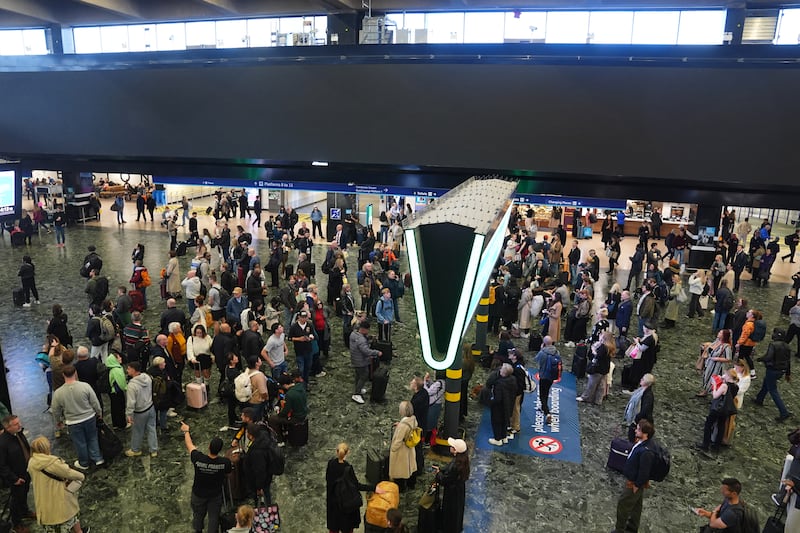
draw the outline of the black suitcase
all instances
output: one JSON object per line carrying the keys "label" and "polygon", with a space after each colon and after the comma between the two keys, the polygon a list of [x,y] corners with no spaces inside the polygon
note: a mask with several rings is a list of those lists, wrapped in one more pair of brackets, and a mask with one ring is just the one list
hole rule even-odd
{"label": "black suitcase", "polygon": [[538,353],[541,349],[542,343],[543,345],[543,340],[542,336],[538,333],[531,331],[528,342],[528,351]]}
{"label": "black suitcase", "polygon": [[623,470],[628,457],[633,446],[633,443],[624,438],[618,438],[613,439],[611,442],[609,455],[607,463],[607,467],[610,469],[621,473]]}
{"label": "black suitcase", "polygon": [[11,234],[11,245],[14,247],[20,247],[25,245],[26,236],[24,232],[19,232]]}
{"label": "black suitcase", "polygon": [[639,384],[632,375],[633,365],[629,365],[624,367],[623,366],[621,377],[621,384],[624,389],[632,391],[638,388]]}
{"label": "black suitcase", "polygon": [[571,373],[575,375],[575,377],[579,379],[584,378],[586,374],[588,351],[588,346],[583,343],[579,343],[576,347],[572,362]]}
{"label": "black suitcase", "polygon": [[185,242],[182,242],[178,243],[175,251],[176,252],[176,256],[181,257],[186,255],[187,249],[187,242],[183,241]]}
{"label": "black suitcase", "polygon": [[388,383],[389,373],[387,367],[379,367],[374,370],[372,378],[372,383],[370,399],[374,402],[381,402],[385,401],[385,394]]}
{"label": "black suitcase", "polygon": [[785,296],[782,303],[781,312],[782,315],[787,315],[788,317],[790,311],[792,307],[794,307],[797,301],[796,297],[789,296]]}
{"label": "black suitcase", "polygon": [[206,215],[210,215],[213,211],[213,207],[210,206],[206,208],[205,213]]}
{"label": "black suitcase", "polygon": [[559,272],[558,276],[560,280],[563,284],[568,285],[570,280],[570,272],[568,271],[562,271],[560,272]]}
{"label": "black suitcase", "polygon": [[391,363],[393,356],[393,345],[391,342],[379,341],[377,340],[372,342],[371,348],[382,352],[380,358],[380,362]]}
{"label": "black suitcase", "polygon": [[287,438],[288,444],[293,447],[300,447],[304,446],[308,443],[309,433],[309,423],[307,418],[301,423],[291,423],[288,425]]}
{"label": "black suitcase", "polygon": [[316,265],[315,263],[311,263],[310,266],[310,273],[308,273],[308,276],[311,277],[315,277],[316,273]]}
{"label": "black suitcase", "polygon": [[12,292],[13,304],[17,307],[21,307],[25,302],[24,290],[21,288],[15,288]]}
{"label": "black suitcase", "polygon": [[97,434],[99,447],[105,461],[109,462],[118,456],[122,452],[123,448],[122,442],[116,434],[102,419],[97,419]]}
{"label": "black suitcase", "polygon": [[290,276],[294,275],[294,265],[287,264],[285,267],[285,280],[289,281]]}
{"label": "black suitcase", "polygon": [[384,451],[377,449],[372,449],[367,451],[367,456],[365,474],[366,478],[370,484],[377,485],[380,481],[389,481],[389,453],[388,449]]}

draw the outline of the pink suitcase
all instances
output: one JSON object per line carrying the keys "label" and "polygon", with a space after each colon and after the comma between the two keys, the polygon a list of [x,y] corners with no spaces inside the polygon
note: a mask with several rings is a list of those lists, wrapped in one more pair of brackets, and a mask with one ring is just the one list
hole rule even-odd
{"label": "pink suitcase", "polygon": [[207,389],[204,383],[193,382],[186,385],[185,394],[187,405],[188,407],[198,409],[204,408],[208,403]]}

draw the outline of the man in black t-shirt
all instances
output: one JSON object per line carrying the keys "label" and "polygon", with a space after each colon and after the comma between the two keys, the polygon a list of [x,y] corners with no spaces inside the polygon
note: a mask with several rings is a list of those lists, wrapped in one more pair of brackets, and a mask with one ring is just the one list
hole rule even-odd
{"label": "man in black t-shirt", "polygon": [[223,446],[222,440],[218,437],[213,438],[210,443],[208,455],[202,453],[195,446],[190,435],[190,427],[183,421],[180,428],[184,434],[186,448],[189,452],[195,471],[191,497],[192,518],[192,531],[202,533],[206,514],[208,514],[208,531],[215,532],[219,530],[219,519],[222,502],[223,485],[227,474],[232,471],[232,464],[227,458],[218,456]]}
{"label": "man in black t-shirt", "polygon": [[301,311],[298,316],[297,321],[289,328],[289,338],[293,343],[295,351],[297,365],[303,379],[304,385],[308,388],[309,375],[313,359],[312,348],[312,342],[314,338],[314,331],[313,326],[308,322],[308,311]]}
{"label": "man in black t-shirt", "polygon": [[721,492],[724,498],[723,502],[712,511],[701,508],[694,509],[696,514],[709,519],[709,529],[716,531],[725,531],[731,533],[740,533],[744,531],[744,508],[739,496],[742,489],[741,483],[736,478],[724,478],[721,482]]}

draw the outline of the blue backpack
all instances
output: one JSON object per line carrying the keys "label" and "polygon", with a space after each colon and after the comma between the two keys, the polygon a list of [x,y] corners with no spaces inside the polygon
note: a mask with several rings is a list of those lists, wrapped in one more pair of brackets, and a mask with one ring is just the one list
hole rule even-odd
{"label": "blue backpack", "polygon": [[754,331],[750,336],[750,340],[758,342],[762,340],[766,337],[767,329],[766,322],[762,319],[760,320],[756,320],[754,324]]}
{"label": "blue backpack", "polygon": [[545,361],[543,368],[540,368],[540,378],[549,379],[555,381],[561,378],[562,368],[562,360],[559,354],[550,354]]}

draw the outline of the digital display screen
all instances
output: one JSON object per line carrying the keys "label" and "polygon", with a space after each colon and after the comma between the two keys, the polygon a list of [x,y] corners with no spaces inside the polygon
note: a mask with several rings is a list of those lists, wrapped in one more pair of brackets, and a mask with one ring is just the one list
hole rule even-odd
{"label": "digital display screen", "polygon": [[17,185],[16,174],[14,170],[0,170],[0,216],[4,216],[15,215],[17,203],[17,195],[19,192]]}

